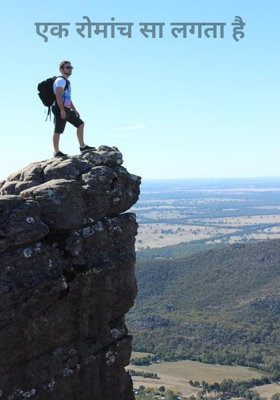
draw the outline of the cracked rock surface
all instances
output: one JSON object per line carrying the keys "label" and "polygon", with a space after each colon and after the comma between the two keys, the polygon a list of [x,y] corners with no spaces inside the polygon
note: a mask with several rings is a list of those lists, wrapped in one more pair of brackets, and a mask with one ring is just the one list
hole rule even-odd
{"label": "cracked rock surface", "polygon": [[116,147],[100,146],[97,151],[90,151],[82,155],[52,159],[32,164],[13,174],[0,184],[0,399],[11,400],[17,399],[90,400],[133,400],[132,382],[124,367],[129,364],[131,349],[131,338],[124,322],[124,316],[133,305],[137,291],[134,268],[135,262],[135,251],[134,246],[137,227],[135,215],[126,211],[137,201],[139,195],[140,177],[130,174],[122,165],[122,155]]}

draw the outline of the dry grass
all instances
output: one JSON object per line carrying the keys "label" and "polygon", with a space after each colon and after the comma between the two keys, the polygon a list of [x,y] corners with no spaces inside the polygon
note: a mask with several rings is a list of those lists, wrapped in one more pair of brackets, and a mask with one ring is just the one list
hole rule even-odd
{"label": "dry grass", "polygon": [[159,380],[155,379],[143,378],[139,376],[132,377],[133,383],[134,388],[139,388],[140,386],[149,387],[153,387],[158,388],[161,386],[165,386],[166,389],[179,390],[182,394],[184,396],[188,397],[192,395],[195,395],[202,389],[193,387],[189,384],[187,380],[182,379],[162,374],[158,374]]}
{"label": "dry grass", "polygon": [[265,398],[270,399],[274,394],[279,393],[280,393],[280,385],[275,383],[276,384],[271,384],[253,388],[253,390],[259,393],[262,397],[267,397]]}

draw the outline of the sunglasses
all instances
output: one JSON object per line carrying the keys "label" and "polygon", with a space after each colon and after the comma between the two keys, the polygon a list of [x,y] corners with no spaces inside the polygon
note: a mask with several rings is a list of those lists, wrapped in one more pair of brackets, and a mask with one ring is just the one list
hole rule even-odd
{"label": "sunglasses", "polygon": [[73,69],[75,67],[71,66],[67,66],[63,68],[67,69]]}

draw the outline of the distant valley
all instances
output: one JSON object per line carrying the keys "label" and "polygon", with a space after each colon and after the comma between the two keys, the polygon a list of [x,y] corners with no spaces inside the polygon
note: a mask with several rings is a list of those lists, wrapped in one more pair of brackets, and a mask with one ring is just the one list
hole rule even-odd
{"label": "distant valley", "polygon": [[[191,182],[187,187],[185,182],[151,182],[144,186],[142,197],[133,211],[137,213],[140,233],[137,238],[137,260],[136,269],[138,285],[138,294],[135,305],[126,318],[128,326],[134,336],[133,347],[135,351],[154,353],[154,360],[166,360],[173,361],[186,359],[211,364],[249,366],[278,375],[280,370],[280,239],[280,180],[275,178],[245,181]],[[168,245],[170,237],[177,238],[170,241],[175,245]]]}
{"label": "distant valley", "polygon": [[132,209],[137,215],[139,228],[136,245],[137,250],[142,250],[148,248],[158,248],[183,242],[198,241],[204,240],[204,244],[222,244],[253,241],[280,238],[280,179],[276,178],[257,179],[205,180],[173,181],[143,181],[140,200]]}

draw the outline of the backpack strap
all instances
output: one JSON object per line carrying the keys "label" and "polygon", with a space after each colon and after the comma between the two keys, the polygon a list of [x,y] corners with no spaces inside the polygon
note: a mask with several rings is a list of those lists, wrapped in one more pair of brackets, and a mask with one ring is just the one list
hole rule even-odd
{"label": "backpack strap", "polygon": [[46,118],[45,122],[46,120],[47,122],[48,116],[51,122],[51,106],[48,107],[48,112]]}
{"label": "backpack strap", "polygon": [[[64,77],[63,76],[59,76],[56,78],[61,77],[62,78],[66,81],[66,85],[64,89],[63,94],[68,88],[69,84],[68,80]],[[64,103],[63,104],[64,106]]]}
{"label": "backpack strap", "polygon": [[68,89],[69,83],[67,79],[63,76],[57,76],[63,78],[66,82],[66,87],[65,85],[64,91]]}
{"label": "backpack strap", "polygon": [[[59,78],[59,77],[64,79],[66,82],[66,87],[65,85],[64,91],[68,89],[69,84],[68,80],[64,77],[62,76],[58,76],[55,78]],[[46,122],[49,116],[50,120],[51,122],[51,106],[49,106],[48,109],[47,117],[46,118]],[[56,98],[55,101],[56,103]]]}

